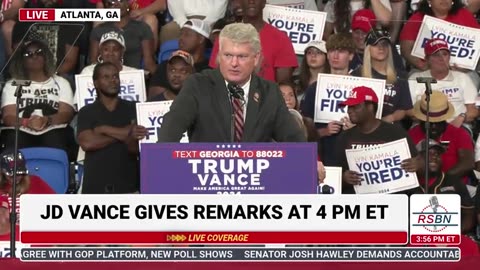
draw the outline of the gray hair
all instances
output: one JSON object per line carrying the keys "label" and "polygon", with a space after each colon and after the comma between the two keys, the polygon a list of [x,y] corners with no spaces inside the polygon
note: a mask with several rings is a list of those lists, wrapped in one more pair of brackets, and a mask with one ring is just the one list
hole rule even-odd
{"label": "gray hair", "polygon": [[260,53],[261,49],[261,46],[259,34],[253,25],[246,23],[233,23],[224,27],[221,31],[219,37],[219,45],[221,50],[222,44],[222,39],[228,39],[237,44],[248,43],[251,45],[255,53]]}

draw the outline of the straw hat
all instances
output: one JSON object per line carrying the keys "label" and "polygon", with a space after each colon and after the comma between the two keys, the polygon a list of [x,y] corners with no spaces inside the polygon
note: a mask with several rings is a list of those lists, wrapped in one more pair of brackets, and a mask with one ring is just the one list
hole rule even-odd
{"label": "straw hat", "polygon": [[[429,122],[440,122],[445,121],[453,116],[454,112],[454,108],[452,104],[448,100],[447,96],[441,92],[437,91],[432,91],[430,98]],[[422,121],[426,121],[426,113],[427,113],[426,109],[427,105],[426,100],[426,95],[424,94],[421,99],[416,102],[413,109],[413,115],[418,119]]]}

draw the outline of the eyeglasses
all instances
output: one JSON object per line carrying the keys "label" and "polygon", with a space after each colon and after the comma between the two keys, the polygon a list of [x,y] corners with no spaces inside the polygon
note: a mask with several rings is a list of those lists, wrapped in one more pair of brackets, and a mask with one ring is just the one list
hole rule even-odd
{"label": "eyeglasses", "polygon": [[43,57],[43,51],[42,49],[38,49],[34,51],[29,51],[23,54],[24,57],[26,58],[30,58],[30,57],[42,55]]}

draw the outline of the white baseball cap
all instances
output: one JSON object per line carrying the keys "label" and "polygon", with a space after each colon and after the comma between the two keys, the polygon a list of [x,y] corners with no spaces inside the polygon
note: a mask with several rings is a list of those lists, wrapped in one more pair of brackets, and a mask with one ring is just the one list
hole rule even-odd
{"label": "white baseball cap", "polygon": [[190,19],[182,26],[188,28],[189,28],[208,39],[210,35],[210,25],[205,20],[195,19]]}
{"label": "white baseball cap", "polygon": [[122,34],[114,31],[109,31],[111,32],[104,33],[101,38],[99,44],[100,45],[102,45],[104,42],[112,40],[118,42],[124,49],[125,47],[125,42],[124,38]]}

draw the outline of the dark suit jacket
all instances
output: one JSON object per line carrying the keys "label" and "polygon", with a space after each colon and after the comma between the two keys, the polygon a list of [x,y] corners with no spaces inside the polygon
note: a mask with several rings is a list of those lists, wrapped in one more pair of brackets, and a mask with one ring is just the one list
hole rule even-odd
{"label": "dark suit jacket", "polygon": [[[164,117],[158,137],[158,142],[178,142],[184,132],[188,131],[190,142],[232,142],[231,121],[232,109],[225,81],[219,70],[215,69],[193,74],[185,81],[182,89],[174,101],[169,111]],[[250,86],[243,137],[243,142],[270,142],[274,140],[280,142],[302,142],[306,141],[304,133],[289,112],[279,89],[275,83],[267,81],[255,75],[252,75]]]}

